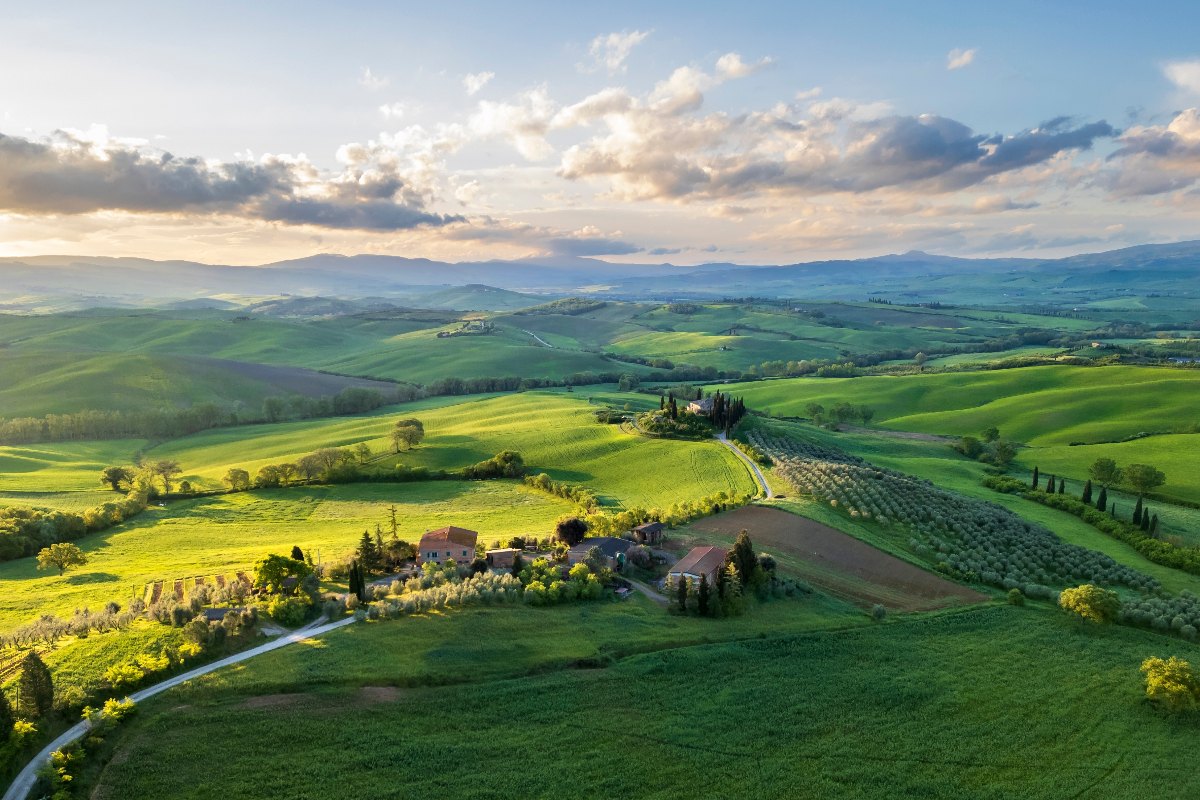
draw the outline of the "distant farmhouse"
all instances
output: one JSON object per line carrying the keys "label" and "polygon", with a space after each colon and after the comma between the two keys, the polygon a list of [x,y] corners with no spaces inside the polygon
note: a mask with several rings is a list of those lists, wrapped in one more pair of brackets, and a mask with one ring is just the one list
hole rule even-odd
{"label": "distant farmhouse", "polygon": [[634,538],[638,543],[648,545],[656,545],[660,543],[663,537],[666,526],[661,522],[649,522],[636,526],[632,531]]}
{"label": "distant farmhouse", "polygon": [[497,569],[511,569],[514,565],[516,557],[522,550],[515,548],[499,548],[486,551],[485,556],[488,566]]}
{"label": "distant farmhouse", "polygon": [[474,531],[453,526],[425,533],[421,538],[418,549],[417,563],[432,562],[441,565],[449,558],[460,564],[465,564],[474,560],[479,533]]}
{"label": "distant farmhouse", "polygon": [[687,407],[687,411],[693,414],[707,416],[712,414],[714,401],[711,396],[689,402]]}
{"label": "distant farmhouse", "polygon": [[671,567],[668,574],[672,579],[677,580],[684,577],[699,581],[702,575],[707,575],[710,583],[715,583],[728,555],[728,549],[712,546],[703,546],[694,548],[678,562]]}
{"label": "distant farmhouse", "polygon": [[619,570],[623,565],[626,553],[633,544],[631,541],[615,537],[594,537],[585,539],[571,548],[568,553],[568,564],[573,565],[584,561],[592,548],[598,548],[605,557],[609,569]]}

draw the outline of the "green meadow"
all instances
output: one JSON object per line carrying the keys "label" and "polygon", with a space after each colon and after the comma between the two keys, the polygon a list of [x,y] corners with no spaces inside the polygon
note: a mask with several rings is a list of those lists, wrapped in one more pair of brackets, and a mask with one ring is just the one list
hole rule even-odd
{"label": "green meadow", "polygon": [[98,608],[111,599],[124,604],[148,582],[248,571],[258,559],[271,552],[287,553],[295,544],[326,561],[352,552],[362,531],[388,523],[388,507],[396,505],[400,537],[413,541],[429,529],[453,525],[477,530],[486,545],[496,538],[520,534],[550,535],[555,520],[575,507],[571,503],[509,481],[470,482],[438,481],[400,484],[365,484],[261,490],[174,502],[165,508],[153,508],[123,525],[78,540],[89,563],[62,576],[37,570],[32,557],[0,563],[0,630],[9,630],[43,613],[65,614],[82,607]]}
{"label": "green meadow", "polygon": [[807,416],[806,405],[815,402],[830,407],[841,401],[869,405],[877,411],[873,424],[888,428],[954,436],[977,435],[990,425],[998,426],[1003,436],[1034,446],[1118,440],[1145,431],[1162,431],[1200,422],[1195,396],[1200,389],[1200,371],[1167,368],[1122,366],[1104,367],[1044,366],[1019,369],[903,376],[871,376],[856,378],[796,378],[727,385],[721,389],[744,397],[748,406],[778,416]]}
{"label": "green meadow", "polygon": [[[1191,752],[1192,721],[1166,717],[1143,701],[1138,666],[1148,655],[1196,655],[1196,646],[1131,629],[1083,627],[1061,615],[1004,606],[908,617],[872,626],[830,608],[816,621],[809,601],[783,601],[755,609],[735,628],[705,620],[712,643],[679,647],[698,633],[638,601],[622,607],[476,610],[351,628],[202,679],[145,704],[122,732],[112,759],[98,776],[99,795],[257,798],[266,793],[302,798],[334,797],[347,785],[385,797],[400,787],[411,796],[562,797],[566,775],[589,796],[694,797],[698,786],[721,786],[721,793],[751,797],[805,795],[868,798],[883,796],[1052,798],[1189,796],[1200,790],[1200,780],[1186,765]],[[762,639],[719,642],[755,630],[754,615],[767,612],[776,628]],[[473,769],[429,769],[430,764],[470,763]],[[606,668],[563,669],[564,664],[608,664]]]}

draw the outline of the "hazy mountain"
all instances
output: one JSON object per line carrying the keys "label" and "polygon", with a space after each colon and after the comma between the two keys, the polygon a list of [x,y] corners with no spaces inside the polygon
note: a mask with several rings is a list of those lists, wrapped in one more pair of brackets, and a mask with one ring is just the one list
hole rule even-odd
{"label": "hazy mountain", "polygon": [[[324,299],[330,313],[336,313],[336,300],[410,301],[424,297],[444,308],[501,310],[540,303],[545,297],[510,296],[500,292],[562,296],[584,292],[631,298],[762,296],[861,298],[873,292],[906,297],[955,298],[963,302],[987,302],[989,297],[1070,298],[1088,288],[1192,293],[1200,270],[1200,241],[1135,247],[1058,259],[972,259],[912,252],[860,259],[807,262],[772,266],[751,266],[723,263],[684,267],[667,264],[615,264],[596,259],[566,256],[524,260],[449,263],[382,255],[319,255],[256,266],[209,265],[196,262],[73,256],[48,256],[0,259],[0,304],[16,310],[46,304],[47,299],[78,306],[191,301],[211,297],[278,298],[282,295]],[[436,297],[448,287],[473,287],[464,294],[461,289]]]}

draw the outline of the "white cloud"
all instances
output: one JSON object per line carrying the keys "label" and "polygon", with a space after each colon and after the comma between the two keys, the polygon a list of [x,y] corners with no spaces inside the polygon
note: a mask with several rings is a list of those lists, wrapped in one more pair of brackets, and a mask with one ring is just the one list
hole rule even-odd
{"label": "white cloud", "polygon": [[634,47],[641,43],[650,35],[650,31],[639,31],[635,30],[610,33],[606,35],[597,36],[590,44],[589,51],[597,67],[604,67],[611,74],[625,71],[626,67],[625,62]]}
{"label": "white cloud", "polygon": [[469,121],[470,131],[482,138],[497,137],[509,140],[523,157],[531,161],[543,160],[555,152],[545,138],[558,108],[551,99],[545,86],[541,86],[522,93],[515,103],[481,101]]}
{"label": "white cloud", "polygon": [[405,114],[408,108],[402,102],[395,102],[390,104],[385,104],[378,107],[380,112],[386,119],[395,120],[402,118]]}
{"label": "white cloud", "polygon": [[495,73],[490,71],[467,74],[463,79],[463,84],[469,96],[473,96],[481,90],[495,77]]}
{"label": "white cloud", "polygon": [[955,48],[950,51],[947,55],[947,60],[946,69],[951,71],[964,68],[972,64],[978,52],[976,48],[965,49]]}
{"label": "white cloud", "polygon": [[720,56],[716,64],[717,75],[724,79],[731,79],[747,77],[771,65],[773,61],[770,57],[766,57],[753,64],[748,64],[742,61],[740,54],[733,52]]}
{"label": "white cloud", "polygon": [[1170,62],[1163,66],[1164,75],[1179,88],[1192,93],[1200,94],[1200,59],[1192,59],[1194,60]]}
{"label": "white cloud", "polygon": [[390,79],[386,77],[377,75],[372,71],[370,67],[364,67],[359,78],[359,84],[370,91],[376,91],[385,87],[390,83]]}

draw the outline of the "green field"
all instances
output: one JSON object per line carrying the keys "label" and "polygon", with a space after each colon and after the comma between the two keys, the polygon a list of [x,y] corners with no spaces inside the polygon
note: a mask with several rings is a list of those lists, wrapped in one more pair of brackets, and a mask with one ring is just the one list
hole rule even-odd
{"label": "green field", "polygon": [[[262,465],[292,460],[319,447],[350,445],[365,441],[378,453],[387,453],[392,448],[387,436],[397,416],[417,416],[425,426],[426,438],[420,446],[403,454],[386,456],[378,463],[385,467],[395,462],[434,469],[456,469],[485,459],[504,449],[520,452],[531,470],[548,472],[553,478],[586,485],[612,505],[654,507],[720,492],[752,492],[754,487],[748,471],[735,456],[715,442],[687,442],[658,440],[622,432],[618,426],[597,424],[585,387],[576,392],[531,392],[480,399],[440,398],[358,417],[253,426],[212,431],[172,441],[145,451],[149,459],[177,459],[184,467],[186,477],[201,485],[216,488],[228,467],[239,466],[253,473]],[[623,395],[603,392],[605,402],[619,402]],[[627,395],[631,402],[647,403],[647,395]]]}
{"label": "green field", "polygon": [[0,563],[0,630],[9,630],[43,613],[66,614],[85,605],[96,609],[111,599],[124,604],[148,582],[245,571],[269,552],[288,553],[295,544],[327,561],[351,552],[363,530],[387,523],[387,508],[397,506],[400,537],[416,541],[425,530],[451,525],[477,530],[486,545],[495,537],[534,533],[549,536],[555,520],[575,507],[571,503],[508,481],[475,482],[441,481],[403,484],[373,484],[264,490],[175,502],[165,509],[153,508],[128,523],[77,541],[90,562],[64,576],[38,571],[32,557]]}
{"label": "green field", "polygon": [[1194,398],[1200,389],[1200,372],[1167,368],[1049,366],[981,372],[826,379],[808,378],[784,379],[723,386],[722,390],[744,397],[749,407],[778,416],[807,416],[805,406],[812,401],[830,407],[841,401],[868,405],[876,410],[874,423],[888,428],[954,436],[975,435],[991,425],[997,425],[1005,437],[1037,446],[1116,440],[1144,431],[1159,431],[1200,421]]}
{"label": "green field", "polygon": [[138,450],[147,443],[143,440],[71,442],[0,447],[0,504],[42,506],[79,511],[117,497],[99,482],[100,471],[107,465],[130,463]]}
{"label": "green field", "polygon": [[1020,463],[1031,469],[1035,465],[1047,473],[1083,480],[1087,478],[1088,468],[1097,458],[1105,457],[1114,459],[1120,464],[1142,463],[1157,466],[1167,477],[1167,482],[1156,491],[1169,498],[1176,498],[1195,503],[1200,502],[1200,435],[1196,434],[1175,434],[1149,437],[1128,442],[1069,447],[1065,446],[1042,447],[1023,452],[1019,456]]}
{"label": "green field", "polygon": [[[762,640],[672,648],[698,631],[642,606],[479,610],[349,629],[309,646],[281,651],[150,701],[120,734],[116,755],[100,776],[100,795],[128,797],[325,797],[353,793],[387,796],[399,786],[413,796],[562,797],[564,777],[603,796],[694,797],[698,786],[721,786],[721,795],[794,796],[800,786],[813,796],[1022,797],[1026,798],[1191,796],[1200,781],[1187,767],[1193,723],[1165,717],[1142,701],[1138,665],[1147,655],[1196,654],[1195,646],[1119,627],[1092,630],[1045,611],[1004,607],[900,619],[891,624],[793,632],[814,623],[801,600],[790,624],[773,612],[777,632]],[[730,623],[704,622],[714,640],[757,628],[753,615]],[[551,669],[576,659],[608,652],[620,657],[607,669]],[[429,764],[462,764],[473,769],[429,769]]]}

